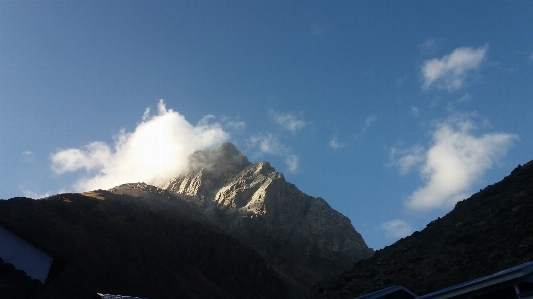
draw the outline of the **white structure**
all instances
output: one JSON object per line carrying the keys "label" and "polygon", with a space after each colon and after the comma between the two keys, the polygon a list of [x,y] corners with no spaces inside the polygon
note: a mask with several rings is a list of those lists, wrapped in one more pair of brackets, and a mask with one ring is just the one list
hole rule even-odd
{"label": "white structure", "polygon": [[25,272],[29,276],[40,281],[44,284],[47,278],[53,261],[52,257],[0,225],[0,256],[4,261],[4,262],[13,264],[16,268]]}

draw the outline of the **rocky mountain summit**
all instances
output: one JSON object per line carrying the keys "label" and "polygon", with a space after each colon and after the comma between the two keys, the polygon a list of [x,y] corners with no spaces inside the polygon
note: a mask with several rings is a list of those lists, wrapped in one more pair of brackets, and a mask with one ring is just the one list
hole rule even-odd
{"label": "rocky mountain summit", "polygon": [[392,245],[378,251],[370,258],[359,261],[350,270],[331,279],[326,287],[317,286],[313,298],[353,298],[394,285],[404,285],[418,295],[423,295],[453,285],[490,274],[533,260],[533,161],[513,170],[511,174],[498,183],[490,185],[467,199],[457,203],[454,209],[446,215],[429,223],[426,228],[398,241]]}
{"label": "rocky mountain summit", "polygon": [[322,199],[306,195],[291,184],[267,162],[252,164],[229,142],[211,150],[197,152],[190,156],[188,168],[169,181],[160,183],[155,186],[142,183],[128,183],[106,190],[95,190],[90,192],[59,194],[39,200],[16,198],[0,201],[0,220],[14,227],[28,238],[36,241],[68,261],[66,268],[51,283],[47,283],[36,298],[94,298],[95,293],[118,294],[155,299],[190,298],[307,298],[313,284],[323,281],[351,267],[355,261],[373,254],[345,216],[334,210]]}
{"label": "rocky mountain summit", "polygon": [[267,162],[252,164],[230,143],[225,143],[211,150],[195,152],[189,159],[189,167],[172,179],[157,186],[185,199],[198,208],[203,215],[225,232],[258,251],[277,271],[281,278],[302,290],[308,289],[311,285],[348,268],[359,259],[371,256],[373,251],[368,248],[360,234],[353,227],[349,219],[333,209],[322,199],[306,195],[293,185],[287,182],[282,173],[278,172]]}

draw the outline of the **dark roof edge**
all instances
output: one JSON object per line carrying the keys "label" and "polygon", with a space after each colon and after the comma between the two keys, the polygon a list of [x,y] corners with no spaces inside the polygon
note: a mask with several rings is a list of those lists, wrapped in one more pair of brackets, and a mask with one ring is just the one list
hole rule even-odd
{"label": "dark roof edge", "polygon": [[404,286],[402,285],[395,285],[379,290],[357,297],[353,298],[356,299],[367,299],[382,298],[382,296],[393,293],[397,291],[402,290],[404,291],[415,298],[418,298],[418,296],[410,290]]}
{"label": "dark roof edge", "polygon": [[[438,296],[461,290],[462,289],[467,289],[476,285],[478,285],[482,288],[484,284],[492,280],[504,279],[502,281],[496,282],[494,284],[511,280],[528,275],[533,273],[533,261],[530,261],[486,276],[471,280],[448,287],[419,297],[420,299],[439,298]],[[465,290],[464,294],[465,293],[470,292]]]}

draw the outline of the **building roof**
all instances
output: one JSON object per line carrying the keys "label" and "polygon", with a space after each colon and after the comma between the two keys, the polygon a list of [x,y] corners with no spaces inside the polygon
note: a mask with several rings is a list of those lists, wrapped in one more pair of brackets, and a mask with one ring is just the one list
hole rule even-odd
{"label": "building roof", "polygon": [[[18,239],[41,252],[43,257],[48,255],[52,261],[48,266],[47,274],[43,277],[34,277],[33,276],[32,273],[26,273],[34,278],[39,279],[43,284],[47,284],[47,283],[55,278],[65,267],[68,263],[67,260],[43,245],[29,237],[8,223],[0,219],[0,227],[5,233],[9,233],[12,237],[8,238],[12,241],[14,241],[13,237]],[[7,262],[11,262],[9,257],[4,257],[0,256]],[[26,272],[28,272],[28,269],[20,269]],[[5,238],[10,235],[4,235]],[[8,245],[4,244],[4,248]]]}
{"label": "building roof", "polygon": [[421,299],[433,299],[448,298],[465,294],[500,284],[506,283],[507,284],[512,284],[525,281],[533,282],[533,261],[531,261],[493,274],[465,282],[419,297]]}
{"label": "building roof", "polygon": [[109,299],[148,299],[146,298],[137,297],[127,296],[117,295],[107,294],[97,293],[97,295],[100,296],[96,298]]}
{"label": "building roof", "polygon": [[412,292],[408,289],[402,285],[395,285],[397,286],[393,286],[380,290],[355,298],[353,299],[372,299],[387,298],[387,296],[395,293],[403,298],[415,298],[418,296]]}

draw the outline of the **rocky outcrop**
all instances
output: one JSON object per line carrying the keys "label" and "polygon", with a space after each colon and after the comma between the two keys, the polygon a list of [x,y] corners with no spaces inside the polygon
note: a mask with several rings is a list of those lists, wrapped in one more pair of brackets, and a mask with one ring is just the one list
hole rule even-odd
{"label": "rocky outcrop", "polygon": [[194,153],[189,160],[189,168],[169,181],[158,186],[184,198],[202,211],[203,215],[223,230],[259,252],[277,271],[280,276],[301,290],[308,290],[311,285],[349,268],[359,259],[369,257],[373,252],[365,243],[361,236],[353,227],[349,219],[333,209],[322,199],[306,195],[293,185],[287,182],[282,173],[278,172],[267,162],[252,164],[231,143],[226,143],[214,149]]}
{"label": "rocky outcrop", "polygon": [[420,295],[473,279],[487,275],[533,260],[533,160],[525,165],[517,167],[511,174],[498,183],[489,186],[465,200],[457,203],[454,209],[446,215],[429,223],[426,228],[398,241],[392,245],[376,252],[373,257],[356,263],[353,268],[332,279],[326,288],[318,285],[313,298],[352,298],[394,285],[403,285]]}

